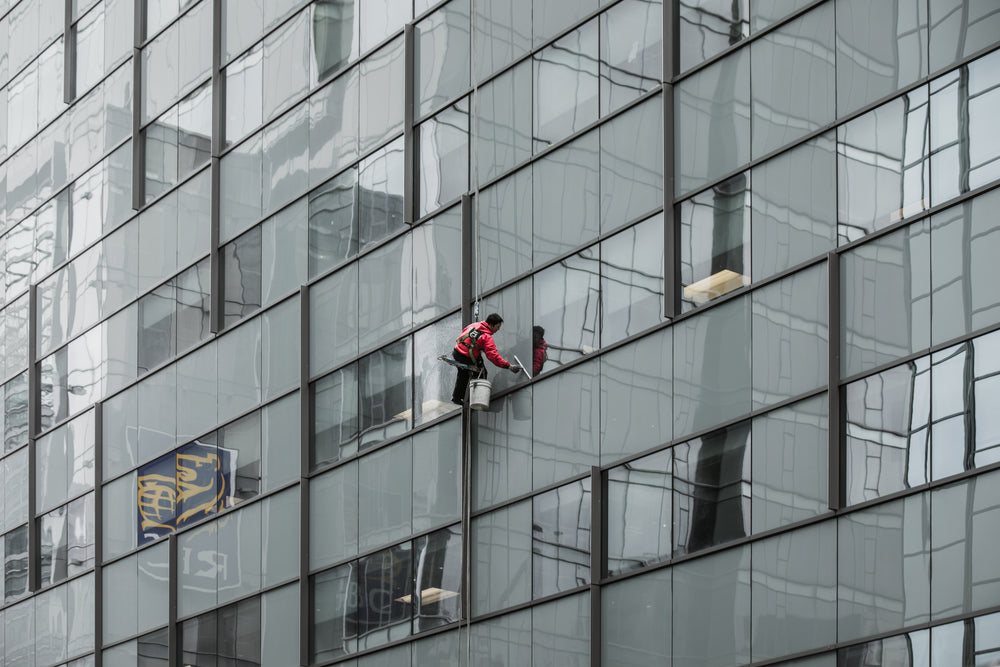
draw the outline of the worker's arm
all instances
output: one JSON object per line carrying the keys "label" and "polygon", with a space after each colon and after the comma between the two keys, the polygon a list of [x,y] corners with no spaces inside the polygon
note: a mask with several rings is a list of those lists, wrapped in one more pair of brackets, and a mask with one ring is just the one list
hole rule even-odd
{"label": "worker's arm", "polygon": [[478,338],[480,345],[487,358],[496,366],[506,369],[510,368],[511,364],[502,357],[498,351],[491,335],[485,333]]}

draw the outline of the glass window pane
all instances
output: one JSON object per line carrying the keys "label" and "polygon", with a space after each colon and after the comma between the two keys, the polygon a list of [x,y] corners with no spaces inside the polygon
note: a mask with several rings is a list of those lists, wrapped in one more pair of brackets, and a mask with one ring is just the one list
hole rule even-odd
{"label": "glass window pane", "polygon": [[[95,603],[95,580],[93,574],[72,580],[67,586],[67,655],[72,656],[87,652],[93,651],[95,647],[95,632],[93,611]],[[68,663],[67,667],[93,667],[92,657]]]}
{"label": "glass window pane", "polygon": [[[169,616],[169,564],[168,543],[164,541],[150,548],[141,551],[136,555],[137,563],[137,581],[132,604],[136,605],[141,600],[141,606],[135,609],[137,624],[136,632],[142,632],[166,624]],[[125,615],[121,610],[117,610],[116,623]],[[116,578],[111,578],[113,589]]]}
{"label": "glass window pane", "polygon": [[675,196],[681,196],[743,166],[750,158],[750,58],[748,49],[741,49],[684,80],[677,87],[675,98],[675,134],[677,141],[675,156]]}
{"label": "glass window pane", "polygon": [[137,482],[135,474],[125,476],[107,484],[103,488],[104,499],[103,510],[104,559],[110,559],[135,547],[137,543],[138,520],[137,515]]}
{"label": "glass window pane", "polygon": [[601,313],[602,317],[601,342],[605,347],[663,321],[664,247],[663,238],[664,226],[663,217],[659,214],[622,232],[601,244]]}
{"label": "glass window pane", "polygon": [[413,598],[414,632],[420,632],[460,619],[462,565],[461,554],[461,527],[457,525],[417,539],[414,543],[414,573],[416,588]]}
{"label": "glass window pane", "polygon": [[601,230],[606,233],[663,205],[663,157],[662,124],[663,118],[662,97],[656,97],[615,118],[600,128],[601,158],[600,188],[601,194]]}
{"label": "glass window pane", "polygon": [[531,47],[532,0],[514,0],[506,3],[475,3],[475,56],[477,69],[476,76],[478,80],[482,80],[527,52]]}
{"label": "glass window pane", "polygon": [[300,420],[300,395],[295,393],[265,407],[262,412],[263,491],[272,490],[300,476],[300,457],[288,454],[299,451],[301,447]]}
{"label": "glass window pane", "polygon": [[[214,345],[217,349],[217,378],[218,417],[216,422],[228,420],[251,409],[261,402],[261,317],[253,319],[217,338]],[[289,337],[294,338],[294,330],[289,330]],[[205,425],[213,427],[215,423]]]}
{"label": "glass window pane", "polygon": [[180,55],[179,50],[180,22],[158,36],[142,50],[142,77],[144,81],[157,81],[158,85],[145,87],[143,91],[142,104],[142,119],[144,123],[156,117],[175,100],[179,91],[179,64]]}
{"label": "glass window pane", "polygon": [[217,352],[217,345],[213,343],[201,348],[183,358],[176,364],[177,372],[177,438],[182,441],[192,439],[214,427],[218,423]]}
{"label": "glass window pane", "polygon": [[930,5],[930,71],[934,72],[966,56],[995,43],[996,34],[1000,34],[1000,16],[988,5],[973,4],[952,0],[931,0]]}
{"label": "glass window pane", "polygon": [[552,0],[542,3],[535,1],[532,16],[534,43],[536,47],[557,34],[567,27],[578,21],[598,8],[596,0]]}
{"label": "glass window pane", "polygon": [[838,128],[838,180],[839,242],[843,244],[922,212],[930,207],[928,98],[928,89],[922,86]]}
{"label": "glass window pane", "polygon": [[682,308],[687,311],[749,284],[751,223],[749,175],[743,172],[681,204],[681,248],[680,252],[682,293]]}
{"label": "glass window pane", "polygon": [[471,451],[473,476],[473,508],[478,510],[528,492],[532,488],[530,477],[523,472],[531,467],[532,442],[531,433],[532,387],[527,387],[503,397],[491,399],[490,409],[480,412],[474,444]]}
{"label": "glass window pane", "polygon": [[361,359],[359,363],[359,376],[361,448],[371,446],[407,431],[412,425],[412,370],[411,341],[407,338]]}
{"label": "glass window pane", "polygon": [[755,534],[827,512],[829,499],[828,492],[829,439],[828,434],[827,397],[823,395],[772,412],[754,419],[752,426],[752,528]]}
{"label": "glass window pane", "polygon": [[357,565],[353,563],[329,570],[314,576],[311,583],[313,608],[312,629],[313,644],[311,651],[314,662],[324,661],[355,652],[357,645],[357,637],[361,622],[358,600]]}
{"label": "glass window pane", "polygon": [[285,204],[306,192],[309,186],[309,102],[304,102],[265,128],[263,132],[263,213],[267,214],[275,211]]}
{"label": "glass window pane", "polygon": [[850,376],[926,348],[930,341],[930,236],[928,222],[922,221],[841,255],[841,311],[842,323],[841,368],[844,376]]}
{"label": "glass window pane", "polygon": [[338,508],[335,512],[311,512],[310,517],[310,555],[309,559],[310,569],[316,569],[358,554],[359,483],[358,478],[358,463],[352,462],[312,479],[309,486],[311,506],[319,508],[329,507]]}
{"label": "glass window pane", "polygon": [[300,521],[298,520],[301,506],[298,488],[292,488],[267,499],[262,503],[261,516],[261,538],[263,546],[261,561],[261,587],[267,587],[298,576],[299,570]]}
{"label": "glass window pane", "polygon": [[751,436],[750,423],[746,421],[730,427],[673,447],[674,479],[673,509],[674,513],[674,555],[680,555],[691,553],[747,536],[750,531],[751,472],[750,441]]}
{"label": "glass window pane", "polygon": [[671,541],[671,527],[673,522],[672,501],[672,450],[666,450],[628,463],[608,471],[607,492],[607,564],[609,575],[619,574],[671,558]]}
{"label": "glass window pane", "polygon": [[531,597],[531,570],[529,565],[531,554],[531,503],[524,501],[484,516],[474,518],[472,522],[471,550],[472,590],[472,614],[478,615],[529,601]]}
{"label": "glass window pane", "polygon": [[358,154],[359,118],[359,68],[355,67],[311,96],[310,101],[310,185],[318,184],[355,160]]}
{"label": "glass window pane", "polygon": [[849,641],[859,637],[893,631],[905,626],[928,622],[929,618],[930,596],[930,510],[926,493],[847,515],[840,519],[838,537],[838,637],[840,641]]}
{"label": "glass window pane", "polygon": [[468,88],[470,73],[470,0],[453,0],[416,25],[414,37],[417,63],[416,99],[419,116],[423,116]]}
{"label": "glass window pane", "polygon": [[221,215],[221,241],[229,240],[248,227],[259,220],[262,214],[262,202],[263,156],[262,151],[263,133],[259,132],[224,156],[221,161]]}
{"label": "glass window pane", "polygon": [[423,323],[453,309],[461,302],[462,215],[461,206],[455,206],[414,228],[412,234],[413,264],[413,312],[414,324]]}
{"label": "glass window pane", "polygon": [[138,424],[142,425],[138,432],[138,461],[147,461],[175,446],[177,439],[176,415],[177,395],[176,365],[171,365],[154,375],[146,377],[138,386]]}
{"label": "glass window pane", "polygon": [[454,379],[456,375],[456,369],[438,359],[439,354],[454,347],[456,333],[462,329],[460,315],[457,313],[414,333],[414,359],[415,385],[414,408],[416,412],[414,426],[424,423],[461,408],[450,401],[450,396],[454,389]]}
{"label": "glass window pane", "polygon": [[263,80],[267,83],[263,91],[263,117],[265,121],[273,117],[290,102],[297,99],[309,89],[311,60],[309,50],[310,16],[308,11],[302,11],[276,31],[267,36],[263,43]]}
{"label": "glass window pane", "polygon": [[673,568],[673,598],[672,626],[674,655],[687,658],[682,664],[719,667],[748,663],[750,659],[751,579],[750,574],[751,550],[749,544],[685,562]]}
{"label": "glass window pane", "polygon": [[834,106],[836,82],[834,43],[834,5],[827,3],[768,34],[751,45],[752,106],[753,120],[752,155],[759,157],[785,145],[832,121],[835,116]]}
{"label": "glass window pane", "polygon": [[190,531],[178,535],[178,577],[175,584],[178,590],[178,611],[183,617],[217,605],[217,567],[213,559],[218,557],[218,522],[212,521]]}
{"label": "glass window pane", "polygon": [[404,180],[405,176],[404,143],[402,139],[398,139],[362,161],[359,165],[358,183],[359,187],[358,197],[360,236],[360,248],[363,250],[403,229],[405,225],[404,216]]}
{"label": "glass window pane", "polygon": [[359,465],[359,518],[360,534],[359,549],[363,552],[396,541],[409,535],[412,531],[412,479],[413,461],[411,440],[407,439],[372,453],[361,459]]}
{"label": "glass window pane", "polygon": [[749,298],[743,297],[710,309],[673,327],[674,373],[674,438],[701,430],[749,412],[751,408],[750,345],[749,327],[750,323]]}
{"label": "glass window pane", "polygon": [[481,260],[477,267],[483,289],[488,289],[512,279],[530,269],[532,260],[532,168],[526,168],[518,171],[481,192],[479,246]]}
{"label": "glass window pane", "polygon": [[533,497],[532,502],[532,596],[536,599],[589,584],[590,580],[591,526],[591,480],[587,478]]}
{"label": "glass window pane", "polygon": [[[534,89],[533,150],[538,152],[594,122],[598,116],[598,25],[596,20],[569,34],[533,57]],[[584,2],[559,3],[559,19],[564,19],[567,11],[578,10]],[[544,7],[555,9],[551,3]]]}
{"label": "glass window pane", "polygon": [[547,348],[547,369],[573,361],[593,352],[599,344],[599,264],[596,247],[570,257],[536,274],[534,278],[534,325],[543,327]]}
{"label": "glass window pane", "polygon": [[[24,595],[28,590],[28,526],[24,525],[7,533],[3,538],[4,556],[4,603],[9,603]],[[10,626],[10,618],[8,614],[8,629]],[[8,640],[8,647],[12,645]]]}
{"label": "glass window pane", "polygon": [[413,292],[412,235],[406,235],[379,248],[362,258],[359,263],[359,343],[363,351],[391,340],[412,327],[413,307]]}
{"label": "glass window pane", "polygon": [[828,268],[823,264],[819,264],[752,293],[752,367],[754,408],[776,403],[826,385],[828,372]]}
{"label": "glass window pane", "polygon": [[213,567],[216,571],[216,586],[218,593],[218,602],[222,604],[260,590],[262,577],[261,509],[266,503],[254,503],[235,512],[224,515],[217,520],[218,548],[218,562],[225,562],[228,567]]}
{"label": "glass window pane", "polygon": [[600,104],[603,116],[660,85],[662,68],[662,2],[654,0],[630,0],[617,4],[600,16]]}
{"label": "glass window pane", "polygon": [[586,667],[591,664],[590,657],[590,633],[591,627],[590,604],[590,591],[532,608],[532,667],[558,664],[567,667]]}
{"label": "glass window pane", "polygon": [[104,566],[103,593],[103,643],[107,644],[135,634],[138,630],[138,622],[141,616],[137,612],[138,596],[138,587],[136,557],[134,555]]}
{"label": "glass window pane", "polygon": [[419,153],[421,161],[420,169],[419,216],[423,216],[456,199],[468,190],[469,184],[469,123],[468,102],[464,100],[426,121],[419,127],[420,148]]}
{"label": "glass window pane", "polygon": [[[402,130],[404,106],[403,96],[404,62],[403,39],[400,37],[363,61],[360,66],[360,118],[359,131],[360,141],[359,150],[363,154],[388,137]],[[364,50],[365,34],[366,30],[364,20],[368,6],[362,17],[362,41]],[[401,0],[382,0],[398,5]],[[402,18],[403,12],[399,11],[393,16]]]}
{"label": "glass window pane", "polygon": [[[482,299],[480,314],[499,313],[505,320],[502,328],[494,338],[499,352],[506,359],[512,360],[515,356],[525,363],[532,358],[533,323],[532,316],[532,280],[526,279]],[[522,373],[514,374],[493,369],[497,371],[490,376],[494,394],[527,381],[527,375]]]}
{"label": "glass window pane", "polygon": [[416,641],[412,645],[412,667],[452,667],[456,656],[460,654],[464,639],[457,630],[432,635],[428,638]]}
{"label": "glass window pane", "polygon": [[461,423],[460,419],[452,419],[429,430],[423,431],[412,438],[413,456],[412,478],[413,490],[412,511],[414,532],[420,532],[445,523],[458,520],[461,515],[461,486],[462,444]]}
{"label": "glass window pane", "polygon": [[40,536],[40,577],[42,586],[52,585],[67,578],[67,506],[52,511],[37,520]]}
{"label": "glass window pane", "polygon": [[602,588],[601,597],[602,612],[601,663],[607,667],[634,667],[647,664],[669,664],[671,656],[671,619],[672,575],[669,569],[661,569],[641,576],[625,580]]}
{"label": "glass window pane", "polygon": [[220,652],[219,648],[219,613],[213,611],[198,617],[184,621],[180,629],[178,640],[181,646],[181,660],[186,664],[214,664]]}
{"label": "glass window pane", "polygon": [[[530,63],[523,61],[480,88],[476,112],[478,116],[478,167],[473,161],[473,181],[477,169],[480,184],[489,181],[530,157],[531,153],[531,113],[530,98],[532,90]],[[495,15],[503,11],[511,11],[507,5],[502,9],[492,7],[496,3],[488,3],[485,9],[480,2],[476,8],[481,21],[487,21],[483,13],[491,12]],[[500,25],[486,29],[501,30]],[[530,22],[530,10],[527,18]]]}
{"label": "glass window pane", "polygon": [[361,35],[360,44],[362,54],[381,42],[390,35],[400,30],[403,26],[412,16],[412,6],[408,0],[368,0],[361,5]]}
{"label": "glass window pane", "polygon": [[599,463],[600,369],[596,360],[562,373],[536,385],[533,394],[533,431],[534,441],[532,475],[533,488],[541,488],[562,479],[586,472]]}
{"label": "glass window pane", "polygon": [[[1000,369],[1000,336],[994,333],[975,340],[972,386],[972,399],[976,405],[992,405],[1000,389],[1000,379],[995,372]],[[997,460],[999,451],[997,447],[1000,442],[1000,421],[995,410],[975,410],[974,417],[975,421],[973,429],[975,433],[974,441],[976,453],[974,458],[975,466],[980,467]],[[968,389],[962,392],[962,396],[968,396]]]}
{"label": "glass window pane", "polygon": [[[263,94],[263,47],[259,45],[225,68],[226,115],[225,120],[226,141],[227,145],[237,141],[262,124]],[[243,11],[231,11],[227,14],[243,14]],[[249,16],[253,12],[246,12]]]}
{"label": "glass window pane", "polygon": [[518,612],[486,621],[472,626],[472,653],[474,664],[495,660],[498,667],[526,666],[530,664],[532,653],[532,613],[529,608]]}
{"label": "glass window pane", "polygon": [[357,612],[358,624],[359,650],[375,647],[407,636],[411,633],[412,599],[413,595],[412,562],[412,551],[410,543],[404,543],[361,559],[358,564],[358,577],[357,590],[358,608]]}
{"label": "glass window pane", "polygon": [[260,493],[261,469],[261,412],[257,411],[237,421],[219,429],[219,447],[227,451],[235,466],[233,473],[233,484],[223,489],[220,504],[222,508],[229,508]]}
{"label": "glass window pane", "polygon": [[292,298],[262,314],[262,374],[261,379],[263,400],[269,400],[284,393],[300,384],[300,338],[299,334],[301,318],[300,313],[300,302],[298,298]]}
{"label": "glass window pane", "polygon": [[754,660],[765,660],[836,643],[837,636],[836,569],[837,526],[833,520],[753,543],[751,548],[753,568],[751,584],[753,651]]}
{"label": "glass window pane", "polygon": [[312,5],[313,41],[313,55],[315,59],[313,81],[322,81],[341,68],[349,61],[357,59],[359,47],[360,0],[333,0]]}
{"label": "glass window pane", "polygon": [[682,72],[714,56],[748,37],[749,33],[750,0],[685,0],[679,3],[678,15],[679,31],[679,51],[680,71]]}
{"label": "glass window pane", "polygon": [[206,258],[176,277],[173,282],[176,286],[177,310],[176,318],[177,334],[177,351],[180,352],[208,338],[210,334],[210,288],[211,284],[210,261]]}
{"label": "glass window pane", "polygon": [[261,629],[259,641],[261,654],[260,664],[293,664],[298,660],[299,648],[298,586],[293,585],[265,593],[261,599],[260,623]]}
{"label": "glass window pane", "polygon": [[313,384],[313,396],[315,415],[312,460],[313,467],[338,460],[356,452],[360,425],[357,366],[353,364],[320,379]]}
{"label": "glass window pane", "polygon": [[358,355],[358,264],[354,263],[310,287],[310,373],[314,375],[335,367]]}
{"label": "glass window pane", "polygon": [[755,282],[826,252],[834,247],[836,230],[836,168],[834,138],[832,133],[828,133],[777,156],[752,170],[752,275]]}
{"label": "glass window pane", "polygon": [[308,203],[308,221],[309,277],[316,277],[358,253],[358,198],[357,171],[351,168],[310,193]]}

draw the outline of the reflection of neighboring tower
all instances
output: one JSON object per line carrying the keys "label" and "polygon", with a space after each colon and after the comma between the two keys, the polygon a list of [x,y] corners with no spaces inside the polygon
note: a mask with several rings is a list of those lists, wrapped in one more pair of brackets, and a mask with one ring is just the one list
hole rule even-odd
{"label": "reflection of neighboring tower", "polygon": [[745,537],[749,532],[745,520],[743,486],[745,464],[750,433],[750,422],[744,422],[736,426],[700,438],[700,445],[695,452],[695,463],[693,489],[691,500],[690,530],[687,536],[687,551],[692,552]]}
{"label": "reflection of neighboring tower", "polygon": [[313,24],[312,28],[315,47],[315,59],[317,66],[318,80],[323,80],[346,64],[351,54],[356,23],[354,12],[354,0],[318,0],[314,5]]}

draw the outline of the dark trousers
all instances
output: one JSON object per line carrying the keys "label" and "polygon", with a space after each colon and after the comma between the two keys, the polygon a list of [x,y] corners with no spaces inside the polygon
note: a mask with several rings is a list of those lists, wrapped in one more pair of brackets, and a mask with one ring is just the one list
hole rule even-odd
{"label": "dark trousers", "polygon": [[[472,374],[467,370],[458,367],[452,399],[454,403],[461,403],[464,399],[469,381]],[[470,366],[479,368],[479,372],[475,373],[477,378],[486,378],[486,368],[474,359],[453,349],[453,358],[458,362]]]}

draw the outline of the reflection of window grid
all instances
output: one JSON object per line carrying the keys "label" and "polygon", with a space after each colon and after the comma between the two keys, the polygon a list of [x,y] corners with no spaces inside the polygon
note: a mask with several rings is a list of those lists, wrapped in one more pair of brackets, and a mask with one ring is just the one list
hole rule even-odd
{"label": "reflection of window grid", "polygon": [[[590,479],[585,479],[535,497],[533,504],[532,547],[534,595],[538,597],[590,583],[591,525],[591,500]],[[546,524],[543,520],[544,514],[555,515],[554,524]]]}
{"label": "reflection of window grid", "polygon": [[[615,506],[616,494],[613,489],[618,486],[624,487],[621,492],[620,514],[608,518],[607,526],[609,543],[608,566],[612,574],[632,570],[670,557],[671,528],[673,520],[671,501],[672,486],[671,461],[672,450],[667,450],[611,470],[608,474],[609,510]],[[622,548],[621,554],[611,552],[610,531],[615,528],[621,528],[615,538]],[[648,514],[649,506],[657,500],[660,512],[653,517]],[[661,553],[659,548],[666,537],[666,551]],[[636,511],[635,515],[629,514],[634,502]],[[636,558],[640,553],[648,558],[642,559]]]}

